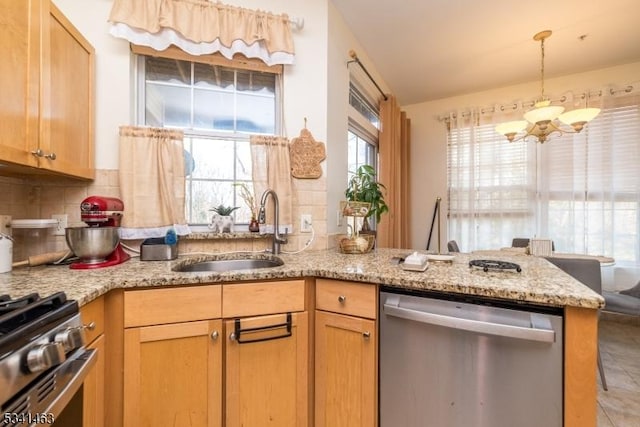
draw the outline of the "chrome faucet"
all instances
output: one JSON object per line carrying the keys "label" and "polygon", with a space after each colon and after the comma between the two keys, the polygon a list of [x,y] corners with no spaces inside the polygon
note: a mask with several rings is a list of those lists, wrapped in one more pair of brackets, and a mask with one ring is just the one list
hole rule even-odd
{"label": "chrome faucet", "polygon": [[284,238],[279,231],[279,203],[277,195],[274,190],[268,189],[261,195],[261,202],[258,217],[259,224],[266,224],[266,217],[265,206],[268,196],[271,195],[274,202],[274,230],[272,244],[272,252],[275,256],[280,253],[280,244],[287,244],[287,230],[285,230]]}

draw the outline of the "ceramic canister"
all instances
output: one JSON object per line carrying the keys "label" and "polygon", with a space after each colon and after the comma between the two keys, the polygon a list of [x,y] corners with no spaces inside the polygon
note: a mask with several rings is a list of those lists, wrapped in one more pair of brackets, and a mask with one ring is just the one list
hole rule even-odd
{"label": "ceramic canister", "polygon": [[12,258],[13,244],[12,239],[10,236],[0,233],[0,273],[10,272],[12,269]]}

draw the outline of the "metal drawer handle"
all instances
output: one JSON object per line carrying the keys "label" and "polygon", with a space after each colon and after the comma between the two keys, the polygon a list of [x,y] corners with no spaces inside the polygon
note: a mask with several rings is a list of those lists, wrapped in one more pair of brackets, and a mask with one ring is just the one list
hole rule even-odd
{"label": "metal drawer handle", "polygon": [[91,331],[95,330],[96,326],[96,323],[92,321],[88,325],[84,325],[84,328],[90,331]]}
{"label": "metal drawer handle", "polygon": [[53,152],[49,153],[51,154],[44,155],[44,157],[49,159],[53,161],[54,159],[55,161],[57,157],[55,153]]}
{"label": "metal drawer handle", "polygon": [[30,153],[36,157],[43,157],[44,155],[43,151],[40,149],[38,149],[34,151],[30,151],[32,152]]}
{"label": "metal drawer handle", "polygon": [[346,296],[342,295],[338,296],[338,299],[339,303],[344,304],[346,301]]}
{"label": "metal drawer handle", "polygon": [[[234,319],[234,331],[229,336],[229,340],[235,341],[239,344],[246,344],[272,340],[284,338],[292,336],[292,313],[286,313],[286,322],[284,323],[277,324],[259,327],[241,329],[241,319]],[[283,334],[269,337],[252,339],[243,339],[243,335],[264,331],[274,330],[280,328],[286,328],[286,330]]]}
{"label": "metal drawer handle", "polygon": [[368,331],[366,331],[362,333],[364,339],[370,339],[370,332]]}
{"label": "metal drawer handle", "polygon": [[218,331],[213,331],[211,334],[211,339],[213,340],[217,340],[219,335]]}

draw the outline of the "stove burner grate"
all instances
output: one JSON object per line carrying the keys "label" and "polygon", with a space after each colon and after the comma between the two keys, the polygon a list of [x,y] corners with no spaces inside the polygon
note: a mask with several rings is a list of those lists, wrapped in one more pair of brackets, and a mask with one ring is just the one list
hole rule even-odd
{"label": "stove burner grate", "polygon": [[486,273],[490,270],[514,270],[519,273],[523,270],[521,268],[518,264],[504,261],[492,260],[471,260],[469,263],[469,267],[475,267],[482,268]]}

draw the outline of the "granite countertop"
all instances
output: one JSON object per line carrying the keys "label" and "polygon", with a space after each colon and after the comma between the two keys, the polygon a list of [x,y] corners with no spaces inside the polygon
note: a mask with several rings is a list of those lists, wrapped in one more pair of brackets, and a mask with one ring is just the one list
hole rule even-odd
{"label": "granite countertop", "polygon": [[173,261],[141,261],[137,257],[117,266],[90,270],[73,270],[66,266],[45,266],[14,269],[11,273],[0,274],[0,294],[9,294],[14,298],[34,291],[44,295],[63,290],[69,299],[75,299],[83,305],[113,289],[229,282],[233,281],[279,279],[302,277],[315,277],[375,283],[404,288],[458,293],[561,307],[570,306],[598,309],[604,306],[604,298],[541,258],[504,255],[498,259],[518,263],[522,268],[522,272],[508,271],[487,271],[469,267],[469,260],[482,258],[473,254],[457,254],[452,263],[431,263],[425,272],[403,271],[391,258],[410,254],[412,250],[380,249],[366,255],[345,255],[332,250],[280,255],[285,264],[278,267],[219,273],[213,272],[176,272],[171,269],[182,264],[237,255],[184,255]]}

